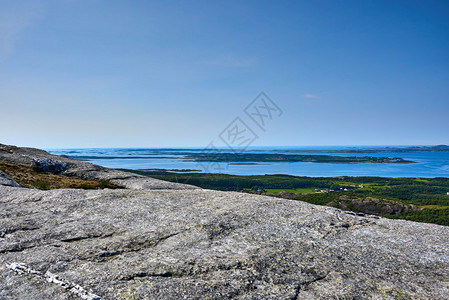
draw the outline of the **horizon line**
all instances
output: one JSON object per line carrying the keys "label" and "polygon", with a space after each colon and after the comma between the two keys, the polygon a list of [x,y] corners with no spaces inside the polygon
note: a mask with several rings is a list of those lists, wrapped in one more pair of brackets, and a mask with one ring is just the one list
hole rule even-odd
{"label": "horizon line", "polygon": [[[367,145],[352,145],[348,144],[346,145],[307,145],[285,146],[279,145],[257,146],[249,146],[243,149],[268,148],[272,147],[275,148],[283,148],[306,147],[308,148],[313,147],[321,147],[319,148],[328,147],[426,147],[445,146],[449,147],[449,145],[445,144],[417,144],[397,145],[391,144],[375,145],[371,144]],[[203,149],[208,147],[206,146],[176,146],[154,147],[143,146],[133,147],[132,146],[126,147],[117,147],[112,146],[108,147],[80,147],[76,148],[52,147],[46,147],[40,148],[45,150],[68,149]],[[217,149],[233,149],[228,146],[216,146]],[[239,147],[234,147],[237,149]]]}

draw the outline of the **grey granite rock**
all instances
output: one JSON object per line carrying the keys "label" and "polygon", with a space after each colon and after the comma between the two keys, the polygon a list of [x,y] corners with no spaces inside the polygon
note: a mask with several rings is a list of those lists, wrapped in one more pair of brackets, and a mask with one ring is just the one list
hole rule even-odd
{"label": "grey granite rock", "polygon": [[3,172],[1,170],[0,173],[0,185],[6,186],[21,187],[21,185],[19,184],[9,176]]}
{"label": "grey granite rock", "polygon": [[[317,206],[301,202],[255,195],[187,188],[163,189],[158,185],[153,189],[145,183],[131,183],[138,189],[106,190],[58,190],[44,191],[0,185],[0,299],[70,299],[80,296],[59,284],[70,283],[87,295],[97,295],[103,299],[376,299],[449,299],[449,227],[374,217],[364,217],[329,207]],[[99,177],[113,171],[91,165]],[[121,177],[122,182],[144,180],[129,175],[131,179]],[[31,271],[21,273],[18,269]]]}

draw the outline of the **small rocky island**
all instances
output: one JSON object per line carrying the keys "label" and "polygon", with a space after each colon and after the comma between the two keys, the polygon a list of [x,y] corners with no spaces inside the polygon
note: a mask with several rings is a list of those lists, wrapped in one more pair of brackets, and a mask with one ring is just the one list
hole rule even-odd
{"label": "small rocky island", "polygon": [[[0,145],[0,205],[0,299],[299,299],[449,299],[449,227],[398,220],[392,220],[289,200],[257,195],[207,190],[184,184],[171,183],[50,154],[38,149]],[[60,182],[55,186],[41,183],[49,181]]]}

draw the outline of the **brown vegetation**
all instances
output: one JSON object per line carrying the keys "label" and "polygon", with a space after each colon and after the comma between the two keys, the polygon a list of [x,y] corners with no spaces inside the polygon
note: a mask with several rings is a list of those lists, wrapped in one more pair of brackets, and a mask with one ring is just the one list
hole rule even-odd
{"label": "brown vegetation", "polygon": [[36,172],[32,167],[26,165],[2,161],[0,161],[0,170],[9,175],[13,179],[24,187],[31,188],[35,188],[45,190],[65,188],[88,189],[119,188],[108,181],[92,180],[85,180],[80,178],[63,175],[58,175],[47,173]]}

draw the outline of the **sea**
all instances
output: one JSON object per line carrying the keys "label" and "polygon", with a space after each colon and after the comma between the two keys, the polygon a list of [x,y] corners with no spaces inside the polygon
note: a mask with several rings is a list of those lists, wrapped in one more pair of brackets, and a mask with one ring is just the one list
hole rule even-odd
{"label": "sea", "polygon": [[[252,147],[245,149],[243,153],[309,154],[317,155],[352,156],[397,157],[416,163],[370,163],[348,164],[302,162],[277,162],[246,164],[219,162],[199,162],[189,159],[186,155],[190,153],[204,153],[205,148],[93,148],[71,149],[45,149],[50,153],[90,162],[104,167],[122,169],[164,169],[176,172],[194,172],[221,173],[239,175],[286,174],[288,175],[318,177],[353,176],[408,177],[421,177],[425,178],[444,177],[449,177],[449,151],[425,151],[395,152],[396,148],[391,146],[378,148],[359,146],[329,146],[327,147]],[[232,152],[228,147],[214,150],[222,152]],[[370,151],[374,149],[383,149],[381,152]]]}

